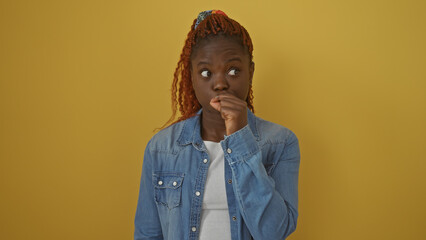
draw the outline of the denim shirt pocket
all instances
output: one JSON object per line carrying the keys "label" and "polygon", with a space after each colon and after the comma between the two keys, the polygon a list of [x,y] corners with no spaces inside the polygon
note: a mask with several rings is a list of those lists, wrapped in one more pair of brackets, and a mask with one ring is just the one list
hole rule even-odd
{"label": "denim shirt pocket", "polygon": [[182,185],[184,178],[184,174],[176,172],[155,172],[152,177],[155,192],[154,195],[156,203],[163,205],[170,209],[180,206],[181,200]]}

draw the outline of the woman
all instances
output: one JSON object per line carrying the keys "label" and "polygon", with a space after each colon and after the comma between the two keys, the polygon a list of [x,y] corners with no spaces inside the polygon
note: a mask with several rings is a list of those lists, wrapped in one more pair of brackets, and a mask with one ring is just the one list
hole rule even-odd
{"label": "woman", "polygon": [[174,120],[178,104],[181,116],[169,126],[156,134],[149,142],[145,150],[139,196],[135,219],[134,239],[162,239],[175,240],[192,239],[273,240],[284,239],[296,229],[298,214],[298,177],[300,158],[298,139],[292,131],[284,127],[254,116],[252,85],[254,66],[252,59],[253,46],[249,35],[245,28],[220,10],[208,10],[200,13],[192,25],[175,72],[172,88],[173,115],[169,122]]}

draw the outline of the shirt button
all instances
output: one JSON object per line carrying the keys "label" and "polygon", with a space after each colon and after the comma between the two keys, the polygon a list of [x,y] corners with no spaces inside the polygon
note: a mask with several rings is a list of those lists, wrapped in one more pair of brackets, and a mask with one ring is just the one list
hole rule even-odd
{"label": "shirt button", "polygon": [[205,165],[208,161],[208,159],[204,159],[203,162]]}
{"label": "shirt button", "polygon": [[228,152],[229,154],[233,152],[232,151],[229,147],[227,150],[227,154]]}
{"label": "shirt button", "polygon": [[176,180],[174,183],[173,181],[173,186],[176,186],[177,184]]}
{"label": "shirt button", "polygon": [[159,180],[161,181],[158,181],[158,185],[163,185],[163,181]]}
{"label": "shirt button", "polygon": [[232,183],[232,179],[228,179],[228,183],[231,184]]}
{"label": "shirt button", "polygon": [[237,219],[234,215],[232,218],[233,221],[236,221]]}
{"label": "shirt button", "polygon": [[196,232],[196,227],[193,227],[191,228],[192,232]]}
{"label": "shirt button", "polygon": [[198,191],[196,191],[195,195],[198,196],[200,196],[201,193]]}

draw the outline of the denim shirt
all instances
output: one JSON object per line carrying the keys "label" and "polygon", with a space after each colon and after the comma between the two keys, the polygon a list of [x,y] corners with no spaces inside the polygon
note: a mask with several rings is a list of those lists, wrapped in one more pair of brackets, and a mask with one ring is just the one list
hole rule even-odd
{"label": "denim shirt", "polygon": [[[229,211],[232,240],[275,240],[284,239],[296,229],[298,214],[298,180],[300,160],[300,153],[298,139],[292,131],[280,125],[261,119],[248,110],[248,124],[243,128],[224,138],[220,143],[224,152],[225,160],[225,176],[226,192]],[[153,136],[145,149],[138,202],[136,209],[134,239],[197,240],[199,235],[203,195],[210,160],[201,136],[200,119],[201,109],[196,116],[190,118],[172,125]]]}

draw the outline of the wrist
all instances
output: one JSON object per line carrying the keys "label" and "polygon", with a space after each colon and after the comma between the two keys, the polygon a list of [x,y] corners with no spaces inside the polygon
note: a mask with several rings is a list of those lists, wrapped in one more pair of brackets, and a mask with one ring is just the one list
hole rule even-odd
{"label": "wrist", "polygon": [[246,121],[244,121],[238,124],[232,125],[231,126],[226,128],[226,135],[228,136],[238,131],[248,125],[247,119]]}

